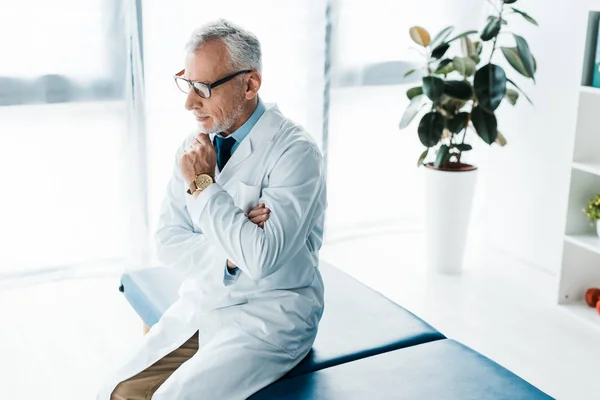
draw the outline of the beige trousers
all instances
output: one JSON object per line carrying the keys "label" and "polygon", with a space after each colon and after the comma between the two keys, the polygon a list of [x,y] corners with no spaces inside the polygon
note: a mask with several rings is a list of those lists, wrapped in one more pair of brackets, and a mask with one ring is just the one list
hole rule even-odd
{"label": "beige trousers", "polygon": [[200,340],[197,332],[180,347],[167,355],[140,373],[118,384],[113,392],[111,396],[111,400],[149,400],[158,389],[173,373],[178,368],[186,361],[190,359],[198,350]]}

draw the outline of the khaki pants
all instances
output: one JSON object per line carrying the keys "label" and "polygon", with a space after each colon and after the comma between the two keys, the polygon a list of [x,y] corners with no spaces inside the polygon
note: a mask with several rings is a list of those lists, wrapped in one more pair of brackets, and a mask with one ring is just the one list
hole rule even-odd
{"label": "khaki pants", "polygon": [[111,396],[111,400],[149,400],[158,389],[173,373],[178,368],[186,361],[190,359],[198,350],[199,344],[198,332],[197,332],[180,347],[167,355],[140,373],[118,384]]}

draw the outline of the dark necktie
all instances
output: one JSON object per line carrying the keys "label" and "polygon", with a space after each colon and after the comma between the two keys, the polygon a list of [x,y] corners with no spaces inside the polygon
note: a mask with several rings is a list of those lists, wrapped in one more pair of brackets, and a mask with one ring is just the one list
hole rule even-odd
{"label": "dark necktie", "polygon": [[220,171],[222,171],[225,165],[231,157],[231,151],[236,142],[234,138],[230,137],[224,138],[217,136],[215,136],[215,144],[214,142],[216,153],[217,159],[217,163]]}

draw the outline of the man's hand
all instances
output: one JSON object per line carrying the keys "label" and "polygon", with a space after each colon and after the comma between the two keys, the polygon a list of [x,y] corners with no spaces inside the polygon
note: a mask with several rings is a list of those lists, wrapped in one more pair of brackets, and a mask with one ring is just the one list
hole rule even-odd
{"label": "man's hand", "polygon": [[264,203],[259,204],[259,205],[249,212],[248,216],[249,220],[260,227],[264,229],[265,222],[269,219],[270,213],[270,209],[266,208]]}
{"label": "man's hand", "polygon": [[190,145],[181,156],[179,164],[182,176],[188,187],[190,186],[192,182],[198,174],[207,174],[214,178],[216,166],[216,153],[208,135],[204,133],[200,133],[194,137]]}
{"label": "man's hand", "polygon": [[[248,213],[248,219],[255,224],[264,229],[265,222],[269,219],[270,215],[270,209],[266,208],[265,204],[261,203],[256,207]],[[229,269],[235,269],[237,266],[227,259],[227,265]]]}

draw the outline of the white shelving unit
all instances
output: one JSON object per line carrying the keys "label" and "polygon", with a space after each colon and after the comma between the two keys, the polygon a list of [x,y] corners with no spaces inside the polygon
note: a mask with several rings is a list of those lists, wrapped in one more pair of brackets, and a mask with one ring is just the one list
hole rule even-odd
{"label": "white shelving unit", "polygon": [[573,158],[571,168],[566,228],[564,239],[561,269],[558,292],[558,302],[566,312],[600,330],[600,316],[594,308],[588,307],[584,300],[585,291],[591,287],[600,287],[600,240],[595,229],[582,211],[589,199],[600,192],[600,123],[598,119],[600,112],[600,88],[591,87],[596,51],[600,12],[590,12],[583,71],[582,84],[579,95],[579,101]]}
{"label": "white shelving unit", "polygon": [[596,175],[600,175],[600,162],[573,162],[572,165],[573,168],[582,171],[594,174]]}
{"label": "white shelving unit", "polygon": [[572,315],[577,318],[585,322],[598,329],[600,329],[600,319],[595,309],[588,306],[585,302],[581,301],[582,302],[574,302],[565,304],[562,306],[564,310]]}
{"label": "white shelving unit", "polygon": [[592,234],[567,235],[566,235],[564,240],[576,246],[587,249],[587,250],[595,253],[600,254],[600,238],[598,238],[597,234],[592,233]]}

